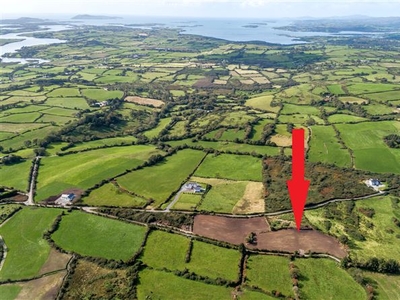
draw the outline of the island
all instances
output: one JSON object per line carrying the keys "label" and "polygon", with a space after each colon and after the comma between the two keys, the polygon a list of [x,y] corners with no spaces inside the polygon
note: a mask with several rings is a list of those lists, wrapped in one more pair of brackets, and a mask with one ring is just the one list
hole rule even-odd
{"label": "island", "polygon": [[118,19],[122,19],[121,17],[111,16],[94,15],[84,14],[80,14],[82,15],[77,15],[73,17],[72,18],[72,19],[77,20],[103,20]]}

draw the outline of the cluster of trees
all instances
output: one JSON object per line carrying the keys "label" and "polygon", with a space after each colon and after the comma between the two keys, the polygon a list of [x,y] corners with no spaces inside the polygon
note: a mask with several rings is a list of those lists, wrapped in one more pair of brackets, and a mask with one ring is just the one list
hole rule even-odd
{"label": "cluster of trees", "polygon": [[0,161],[2,164],[6,165],[10,165],[19,163],[25,160],[20,156],[11,154],[10,155],[6,155],[1,158]]}
{"label": "cluster of trees", "polygon": [[137,211],[132,209],[126,208],[100,208],[99,212],[109,215],[117,217],[123,219],[137,221],[137,222],[149,224],[160,223],[170,226],[181,228],[185,226],[192,226],[194,214],[186,214],[174,212],[167,213],[157,212]]}
{"label": "cluster of trees", "polygon": [[400,135],[395,134],[391,134],[389,135],[384,137],[384,142],[391,148],[400,148]]}

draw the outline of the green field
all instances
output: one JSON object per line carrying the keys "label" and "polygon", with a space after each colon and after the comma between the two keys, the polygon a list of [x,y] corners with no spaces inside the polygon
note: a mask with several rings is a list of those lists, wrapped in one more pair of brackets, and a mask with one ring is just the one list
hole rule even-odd
{"label": "green field", "polygon": [[[205,155],[204,152],[192,150],[189,149],[180,151],[176,154],[167,158],[159,164],[136,171],[121,177],[117,180],[120,185],[130,191],[150,199],[150,198],[155,200],[154,206],[158,206],[168,198],[172,192],[176,191],[184,180],[192,173]],[[157,187],[155,189],[155,183]]]}
{"label": "green field", "polygon": [[316,115],[316,116],[320,115],[320,112],[318,108],[316,107],[304,105],[295,105],[287,103],[284,103],[283,110],[282,108],[281,114],[301,114]]}
{"label": "green field", "polygon": [[108,138],[97,140],[75,144],[74,146],[64,151],[67,151],[65,152],[72,151],[80,151],[90,149],[94,149],[99,148],[105,146],[122,145],[122,144],[126,145],[130,145],[137,140],[135,137],[127,136],[129,137],[122,137]]}
{"label": "green field", "polygon": [[[243,196],[245,192],[248,182],[244,182],[242,181],[238,182],[232,181],[222,181],[222,182],[214,184],[212,186],[205,196],[201,204],[197,209],[206,211],[217,212],[232,213],[233,209],[237,203]],[[201,182],[201,178],[199,178],[198,182]]]}
{"label": "green field", "polygon": [[58,88],[60,89],[56,89],[47,94],[47,97],[79,97],[80,95],[80,93],[78,89],[76,88]]}
{"label": "green field", "polygon": [[315,162],[320,161],[327,163],[335,164],[342,167],[351,167],[351,159],[350,154],[347,149],[343,149],[336,138],[334,129],[330,126],[311,126],[312,136],[310,140],[310,149],[308,153],[308,157],[309,161]]}
{"label": "green field", "polygon": [[346,145],[354,151],[356,168],[377,172],[387,172],[400,173],[400,149],[393,149],[388,147],[383,141],[383,137],[393,133],[398,133],[400,129],[400,123],[395,121],[383,121],[379,122],[365,122],[357,124],[340,124],[336,125],[341,134],[342,138]]}
{"label": "green field", "polygon": [[0,291],[1,299],[4,300],[14,300],[18,295],[22,288],[21,286],[17,285],[0,285]]}
{"label": "green field", "polygon": [[[399,89],[399,86],[394,84],[385,84],[365,83],[357,83],[347,87],[349,91],[349,93],[357,95],[368,93],[372,93],[390,91],[397,89]],[[365,96],[367,95],[362,95]]]}
{"label": "green field", "polygon": [[0,228],[0,235],[2,235],[8,249],[7,256],[3,267],[0,273],[0,280],[11,279],[17,279],[30,278],[38,274],[42,266],[46,261],[50,251],[50,247],[42,237],[43,233],[50,228],[56,217],[62,212],[57,209],[24,208],[13,216],[11,219]]}
{"label": "green field", "polygon": [[53,106],[76,109],[89,109],[89,106],[84,98],[72,97],[70,98],[48,98],[45,103],[46,105]]}
{"label": "green field", "polygon": [[[11,165],[0,165],[0,186],[6,186],[4,187],[14,188],[25,192],[28,188],[28,179],[32,163],[29,159],[20,163],[15,164]],[[9,176],[9,174],[13,174],[13,176]]]}
{"label": "green field", "polygon": [[92,206],[110,206],[133,207],[143,207],[148,202],[144,199],[136,196],[130,195],[130,194],[119,189],[112,183],[109,183],[99,188],[92,191],[89,196],[84,198],[83,201],[85,203]]}
{"label": "green field", "polygon": [[140,259],[146,264],[151,267],[158,269],[166,268],[170,270],[183,270],[185,267],[185,257],[189,244],[189,239],[185,237],[176,234],[172,234],[161,231],[156,230],[151,232],[147,239],[144,252]]}
{"label": "green field", "polygon": [[193,241],[193,246],[190,261],[186,266],[190,271],[203,276],[207,276],[213,278],[222,278],[233,281],[238,280],[238,276],[239,270],[238,266],[241,256],[238,250],[228,249],[197,241]]}
{"label": "green field", "polygon": [[356,283],[349,274],[338,266],[336,262],[328,259],[295,259],[294,264],[299,268],[300,274],[301,294],[307,299],[321,299],[322,294],[324,299],[350,299],[354,300],[359,299],[366,299],[366,293],[362,286]]}
{"label": "green field", "polygon": [[144,135],[148,137],[149,138],[157,137],[164,128],[171,122],[171,118],[163,118],[165,119],[161,119],[158,125],[154,128],[144,132]]}
{"label": "green field", "polygon": [[266,96],[261,96],[253,98],[250,99],[246,101],[246,105],[254,108],[277,113],[280,109],[280,107],[278,106],[271,106],[271,102],[273,101],[274,97],[274,95],[264,95]]}
{"label": "green field", "polygon": [[102,89],[98,88],[100,89],[82,89],[81,92],[82,95],[87,98],[99,101],[103,101],[112,99],[117,98],[122,98],[123,96],[123,92],[119,91],[109,91]]}
{"label": "green field", "polygon": [[388,275],[383,274],[366,272],[364,276],[376,282],[377,284],[376,295],[377,293],[376,299],[379,300],[386,300],[397,299],[400,294],[400,276]]}
{"label": "green field", "polygon": [[195,300],[220,300],[224,299],[228,300],[232,299],[231,296],[232,289],[221,286],[211,285],[197,281],[193,281],[176,276],[172,273],[169,273],[153,270],[146,269],[140,272],[139,277],[140,283],[137,287],[137,295],[139,300],[154,299],[165,299],[184,300],[188,299]]}
{"label": "green field", "polygon": [[[219,154],[218,156],[212,155],[207,156],[207,157],[197,170],[194,176],[204,177],[219,178],[235,180],[242,180],[261,181],[262,177],[261,170],[262,170],[261,159],[255,157],[240,155]],[[242,170],[246,170],[245,172]]]}
{"label": "green field", "polygon": [[127,260],[133,256],[138,250],[144,238],[146,228],[141,226],[126,223],[81,212],[72,212],[63,217],[59,227],[52,237],[57,245],[66,250],[75,252],[86,256],[103,257],[108,259],[121,260]]}
{"label": "green field", "polygon": [[182,193],[180,196],[178,201],[173,207],[174,210],[193,210],[198,204],[201,200],[201,195],[186,193]]}
{"label": "green field", "polygon": [[356,116],[343,114],[336,114],[329,116],[328,119],[329,122],[334,124],[337,123],[356,123],[361,122],[369,120],[368,119]]}
{"label": "green field", "polygon": [[40,164],[37,189],[37,200],[44,200],[50,196],[62,193],[65,189],[77,187],[77,188],[86,189],[105,179],[111,178],[123,172],[127,169],[133,168],[141,164],[151,156],[161,152],[150,146],[131,146],[102,149],[57,157],[47,157],[42,159]]}
{"label": "green field", "polygon": [[246,284],[250,286],[256,286],[270,292],[273,290],[278,291],[286,296],[293,296],[292,281],[289,272],[289,259],[285,257],[266,255],[251,255],[248,259],[246,266]]}

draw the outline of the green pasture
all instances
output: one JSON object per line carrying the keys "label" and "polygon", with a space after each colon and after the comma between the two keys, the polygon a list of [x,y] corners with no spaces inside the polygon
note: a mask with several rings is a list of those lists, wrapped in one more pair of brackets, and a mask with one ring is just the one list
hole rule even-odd
{"label": "green pasture", "polygon": [[361,122],[369,120],[368,119],[361,117],[351,115],[343,114],[335,114],[328,117],[329,124],[330,123],[334,124],[339,123],[356,123]]}
{"label": "green pasture", "polygon": [[52,237],[57,245],[66,250],[78,253],[85,256],[103,257],[108,259],[121,260],[125,261],[131,258],[138,249],[143,241],[146,229],[145,227],[127,223],[82,212],[75,211],[64,216],[63,217],[59,227]]}
{"label": "green pasture", "polygon": [[[31,160],[25,160],[25,161],[15,164],[10,165],[6,165],[0,164],[0,186],[4,186],[10,188],[14,188],[21,191],[27,191],[29,182],[28,181],[31,168],[32,164]],[[9,175],[12,174],[12,176]]]}
{"label": "green pasture", "polygon": [[329,259],[295,259],[294,264],[299,268],[300,274],[301,294],[307,299],[321,299],[322,294],[325,299],[355,299],[353,300],[362,299],[366,299],[366,292],[361,285],[355,282],[347,272],[339,267],[337,263]]}
{"label": "green pasture", "polygon": [[50,97],[79,97],[80,95],[79,89],[75,88],[60,88],[52,91],[45,96]]}
{"label": "green pasture", "polygon": [[330,126],[312,126],[311,128],[312,134],[309,145],[310,148],[308,153],[308,157],[309,161],[316,162],[320,161],[326,163],[335,164],[342,167],[351,167],[351,159],[349,151],[341,146],[335,135],[336,135],[334,129]]}
{"label": "green pasture", "polygon": [[377,273],[365,272],[364,275],[366,277],[373,280],[377,285],[377,289],[375,289],[376,293],[376,300],[387,300],[396,299],[400,294],[400,276],[392,275],[381,274]]}
{"label": "green pasture", "polygon": [[248,106],[252,107],[256,109],[262,109],[260,110],[270,111],[275,113],[279,111],[281,107],[277,106],[271,106],[271,102],[273,101],[274,97],[274,95],[265,95],[263,96],[255,97],[250,99],[246,101],[246,106]]}
{"label": "green pasture", "polygon": [[180,196],[178,201],[173,207],[174,210],[192,210],[198,205],[201,200],[202,195],[187,193],[182,193]]}
{"label": "green pasture", "polygon": [[178,190],[181,184],[195,169],[205,154],[204,152],[189,149],[180,151],[176,154],[167,158],[156,165],[132,172],[119,178],[117,180],[120,185],[130,191],[150,199],[150,198],[155,200],[154,206],[157,206],[163,203],[174,191]]}
{"label": "green pasture", "polygon": [[354,151],[355,161],[356,167],[362,169],[377,172],[387,172],[400,173],[400,149],[394,149],[390,148],[384,143],[383,139],[386,135],[399,133],[400,127],[400,123],[396,121],[381,121],[379,122],[366,122],[355,124],[337,124],[336,126],[340,132],[342,138],[346,145]]}
{"label": "green pasture", "polygon": [[0,272],[0,280],[13,279],[11,280],[30,278],[38,274],[42,266],[46,261],[50,251],[50,247],[46,241],[42,239],[43,233],[50,228],[56,217],[62,212],[57,209],[45,209],[33,207],[27,207],[18,212],[6,223],[0,228],[0,232],[8,249],[7,257],[3,267]]}
{"label": "green pasture", "polygon": [[153,268],[159,269],[166,268],[170,270],[183,270],[185,267],[185,258],[187,250],[189,246],[189,239],[183,236],[162,231],[154,230],[148,236],[143,255],[142,253],[141,259],[145,264]]}
{"label": "green pasture", "polygon": [[12,300],[16,299],[18,295],[22,289],[22,286],[15,284],[13,285],[0,285],[0,291],[1,299],[4,300]]}
{"label": "green pasture", "polygon": [[[238,182],[232,181],[221,181],[220,183],[212,185],[211,189],[207,193],[204,198],[201,204],[197,209],[206,211],[215,212],[232,213],[233,209],[237,203],[243,196],[245,192],[248,182],[244,182],[242,181]],[[200,177],[198,182],[202,182]]]}
{"label": "green pasture", "polygon": [[105,179],[111,178],[123,172],[127,169],[131,169],[141,164],[145,161],[152,155],[161,153],[152,146],[140,145],[142,146],[135,146],[119,147],[95,150],[89,152],[85,152],[57,157],[44,157],[41,161],[39,170],[36,199],[43,200],[53,195],[57,195],[70,188],[77,188],[86,189],[93,186],[101,181]]}
{"label": "green pasture", "polygon": [[78,109],[88,109],[90,108],[85,99],[83,98],[75,97],[72,97],[68,98],[47,98],[45,104],[51,106],[56,106],[65,108]]}
{"label": "green pasture", "polygon": [[289,264],[290,260],[286,257],[267,255],[250,255],[246,264],[246,284],[250,286],[257,286],[270,293],[273,290],[281,292],[284,296],[293,296],[292,281],[289,272]]}
{"label": "green pasture", "polygon": [[123,92],[121,91],[110,91],[103,89],[97,88],[95,89],[82,89],[81,92],[82,95],[87,98],[99,101],[104,101],[112,99],[117,98],[119,99],[123,97]]}
{"label": "green pasture", "polygon": [[172,273],[162,272],[163,271],[145,269],[139,273],[139,284],[137,287],[137,296],[139,300],[154,299],[168,299],[183,300],[187,299],[196,300],[220,300],[224,299],[229,300],[231,299],[232,288],[221,286],[207,284],[199,281],[194,281],[177,276]]}
{"label": "green pasture", "polygon": [[135,196],[129,194],[129,193],[122,191],[113,184],[112,183],[108,183],[99,188],[92,191],[89,196],[84,198],[83,202],[89,205],[96,206],[107,206],[130,207],[143,207],[147,202],[145,199]]}
{"label": "green pasture", "polygon": [[261,159],[251,156],[241,155],[221,154],[216,156],[214,155],[208,155],[200,166],[195,173],[195,176],[203,177],[220,178],[236,180],[241,180],[262,181],[262,170]]}

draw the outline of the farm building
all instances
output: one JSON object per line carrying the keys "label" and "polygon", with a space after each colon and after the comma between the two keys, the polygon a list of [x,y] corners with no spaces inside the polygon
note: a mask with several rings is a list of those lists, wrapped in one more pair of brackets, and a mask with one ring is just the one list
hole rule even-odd
{"label": "farm building", "polygon": [[69,194],[62,194],[60,198],[60,200],[65,201],[71,201],[75,198],[75,194],[71,193]]}
{"label": "farm building", "polygon": [[377,187],[381,185],[381,182],[377,179],[369,179],[369,183],[372,187],[373,186]]}
{"label": "farm building", "polygon": [[191,191],[195,193],[201,193],[205,191],[205,189],[197,183],[195,182],[190,182],[185,184],[184,189],[187,190]]}

